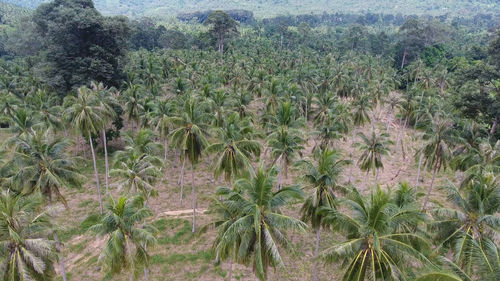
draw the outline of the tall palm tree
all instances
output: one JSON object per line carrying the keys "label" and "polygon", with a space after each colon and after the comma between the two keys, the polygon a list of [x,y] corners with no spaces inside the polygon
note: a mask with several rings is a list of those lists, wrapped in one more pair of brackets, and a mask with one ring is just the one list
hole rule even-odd
{"label": "tall palm tree", "polygon": [[261,146],[259,142],[254,139],[254,129],[249,119],[240,120],[239,116],[235,111],[225,118],[222,127],[216,129],[217,140],[206,148],[206,153],[216,153],[213,165],[214,171],[214,175],[217,179],[223,172],[225,180],[229,183],[236,177],[241,177],[245,172],[253,170],[250,159],[252,155],[256,157],[260,155]]}
{"label": "tall palm tree", "polygon": [[91,149],[95,179],[98,195],[101,215],[103,213],[102,196],[100,186],[99,176],[97,167],[96,158],[92,136],[99,133],[103,126],[103,118],[106,114],[101,106],[97,97],[88,87],[80,87],[77,92],[78,92],[77,96],[68,96],[64,102],[66,106],[65,115],[69,122],[78,129],[81,134],[88,138]]}
{"label": "tall palm tree", "polygon": [[156,244],[155,234],[157,231],[154,227],[143,223],[144,220],[152,215],[151,210],[144,206],[144,198],[141,196],[128,197],[121,197],[116,200],[112,200],[107,212],[98,223],[89,228],[100,236],[106,236],[108,239],[99,257],[98,261],[102,266],[102,270],[114,274],[118,274],[125,270],[128,274],[131,281],[139,274],[140,270],[144,270],[145,279],[149,281],[148,274],[150,258],[147,248]]}
{"label": "tall palm tree", "polygon": [[298,130],[292,129],[282,126],[274,132],[269,135],[267,139],[268,145],[271,149],[271,155],[274,159],[274,163],[279,163],[278,188],[282,188],[282,181],[283,173],[286,179],[288,174],[288,167],[291,162],[296,158],[297,154],[301,155],[304,148],[302,145],[304,141]]}
{"label": "tall palm tree", "polygon": [[125,91],[123,96],[124,112],[128,120],[132,125],[133,130],[137,130],[139,126],[139,119],[142,113],[143,109],[143,105],[141,101],[141,89],[140,85],[134,84],[136,85],[132,85]]}
{"label": "tall palm tree", "polygon": [[325,207],[332,208],[336,208],[335,195],[334,191],[346,191],[338,182],[344,167],[350,161],[341,159],[340,153],[335,150],[323,149],[325,150],[316,150],[313,155],[314,162],[308,159],[299,161],[294,164],[303,170],[303,179],[306,184],[312,188],[311,194],[306,199],[301,209],[302,217],[302,221],[311,223],[313,230],[316,231],[316,241],[314,253],[313,280],[317,281],[317,260],[319,252],[320,233],[321,229],[323,216],[320,210]]}
{"label": "tall palm tree", "polygon": [[233,205],[239,210],[235,219],[219,226],[218,236],[214,245],[215,251],[221,253],[233,253],[235,262],[252,266],[254,273],[259,280],[267,280],[268,267],[283,266],[283,262],[277,245],[290,246],[289,242],[285,235],[284,231],[288,229],[305,231],[306,224],[297,219],[281,214],[280,208],[301,199],[304,193],[298,187],[286,187],[276,192],[272,191],[275,183],[277,171],[274,167],[267,169],[261,164],[251,179],[242,178],[236,181],[234,190],[227,190],[225,197],[226,204]]}
{"label": "tall palm tree", "polygon": [[[172,119],[176,128],[171,134],[172,144],[181,150],[181,157],[184,162],[187,158],[191,164],[192,197],[193,217],[193,223],[192,232],[196,232],[196,196],[194,182],[194,167],[198,162],[203,150],[208,146],[206,135],[208,134],[207,129],[207,123],[210,118],[209,117],[205,110],[205,104],[201,103],[199,99],[193,96],[186,99],[180,116]],[[183,183],[183,170],[181,170],[181,201],[182,203]]]}
{"label": "tall palm tree", "polygon": [[451,120],[435,115],[431,125],[431,129],[423,137],[428,140],[424,147],[423,153],[425,158],[426,166],[433,170],[433,174],[432,179],[421,209],[425,210],[434,186],[435,176],[442,169],[446,169],[452,155],[451,146],[453,143],[452,126],[453,124]]}
{"label": "tall palm tree", "polygon": [[115,99],[108,89],[104,87],[102,83],[91,82],[90,87],[94,94],[97,98],[98,105],[102,114],[101,117],[103,119],[103,123],[101,129],[101,136],[105,159],[105,182],[106,190],[110,189],[109,188],[109,166],[107,146],[106,128],[109,123],[116,117],[116,112],[114,108],[118,107],[119,109],[121,106],[116,98]]}
{"label": "tall palm tree", "polygon": [[[431,229],[436,235],[436,240],[440,242],[434,251],[444,254],[449,252],[453,254],[452,261],[456,264],[468,275],[481,275],[485,277],[500,271],[500,261],[498,257],[498,248],[497,243],[500,232],[500,219],[497,215],[500,210],[500,178],[492,173],[487,175],[481,175],[470,180],[461,190],[451,183],[439,188],[448,195],[448,202],[453,203],[453,207],[437,207],[433,211],[434,220],[431,225]],[[493,258],[491,253],[496,253]]]}
{"label": "tall palm tree", "polygon": [[164,141],[164,162],[168,161],[167,160],[168,152],[168,137],[172,126],[171,121],[171,117],[173,117],[175,113],[174,111],[174,107],[169,100],[159,100],[161,101],[156,101],[150,114],[151,115],[152,123],[154,129]]}
{"label": "tall palm tree", "polygon": [[422,236],[412,231],[399,232],[401,223],[422,221],[424,215],[415,208],[398,208],[392,200],[391,191],[382,191],[378,186],[367,198],[360,195],[355,188],[343,203],[347,211],[345,212],[335,208],[324,208],[324,222],[330,224],[333,230],[345,236],[344,240],[331,246],[322,253],[323,258],[328,262],[340,263],[341,267],[345,268],[342,280],[406,280],[407,276],[411,274],[409,264],[431,264],[425,255],[429,247],[429,242]]}
{"label": "tall palm tree", "polygon": [[[379,172],[380,169],[383,169],[383,156],[389,154],[390,150],[389,145],[393,143],[389,138],[389,135],[385,133],[378,133],[373,130],[371,134],[368,138],[363,132],[358,133],[359,138],[360,136],[362,142],[356,144],[362,153],[358,161],[361,170],[366,172],[366,177],[370,171],[376,176],[375,180],[375,184],[377,184]],[[365,181],[366,184],[366,178]]]}
{"label": "tall palm tree", "polygon": [[42,203],[41,197],[34,195],[30,196],[14,195],[11,191],[5,190],[0,193],[0,279],[6,281],[29,280],[41,281],[54,280],[55,272],[53,265],[57,258],[54,242],[46,238],[50,232],[51,226],[50,219],[46,213],[39,210]]}

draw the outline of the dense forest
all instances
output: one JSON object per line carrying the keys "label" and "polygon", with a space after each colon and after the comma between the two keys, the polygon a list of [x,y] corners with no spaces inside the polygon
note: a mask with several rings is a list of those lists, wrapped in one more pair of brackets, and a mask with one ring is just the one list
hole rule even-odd
{"label": "dense forest", "polygon": [[9,1],[21,6],[0,2],[0,280],[267,280],[500,281],[500,18],[498,1],[399,1],[404,8],[391,1],[351,1],[339,9],[339,1],[126,1],[65,0],[46,1]]}
{"label": "dense forest", "polygon": [[[253,11],[260,17],[266,17],[290,14],[294,15],[303,14],[317,14],[337,12],[350,13],[377,13],[431,15],[451,14],[457,16],[472,16],[483,13],[496,15],[500,12],[500,4],[495,0],[380,0],[367,2],[362,0],[343,1],[339,0],[229,0],[225,1],[207,0],[95,0],[95,4],[98,10],[108,15],[149,16],[163,18],[185,12],[196,12],[204,10],[231,9],[243,9]],[[34,8],[50,0],[2,0],[23,7]]]}

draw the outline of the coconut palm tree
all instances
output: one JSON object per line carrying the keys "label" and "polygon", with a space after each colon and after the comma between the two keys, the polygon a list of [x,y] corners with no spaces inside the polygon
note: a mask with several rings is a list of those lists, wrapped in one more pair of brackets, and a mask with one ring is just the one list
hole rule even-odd
{"label": "coconut palm tree", "polygon": [[293,162],[297,155],[297,154],[301,155],[304,148],[302,145],[304,141],[298,130],[292,129],[282,126],[274,132],[269,135],[267,139],[268,145],[271,149],[271,155],[274,160],[274,163],[279,163],[278,188],[282,188],[282,181],[283,173],[286,179],[288,174],[288,167],[291,162]]}
{"label": "coconut palm tree", "polygon": [[27,103],[29,107],[33,111],[33,115],[34,120],[38,120],[42,122],[46,127],[54,132],[62,128],[62,107],[58,105],[58,102],[56,97],[47,93],[45,90],[37,90],[35,93],[27,97]]}
{"label": "coconut palm tree", "polygon": [[[224,198],[225,204],[236,206],[238,212],[235,220],[219,226],[218,237],[214,246],[215,251],[222,253],[234,253],[234,261],[246,265],[251,265],[255,275],[259,280],[267,280],[268,267],[284,266],[278,246],[290,246],[284,231],[288,229],[304,231],[307,226],[301,221],[282,214],[280,208],[301,199],[304,193],[297,187],[285,187],[276,192],[272,191],[275,183],[277,171],[274,167],[266,169],[262,163],[252,177],[236,180],[234,190],[226,190]],[[218,195],[225,193],[219,191]]]}
{"label": "coconut palm tree", "polygon": [[162,100],[154,102],[153,109],[150,113],[154,129],[159,135],[159,137],[163,139],[164,143],[164,162],[168,161],[167,160],[168,152],[168,137],[172,126],[171,121],[171,117],[175,115],[174,107],[171,102],[172,101],[166,100]]}
{"label": "coconut palm tree", "polygon": [[101,106],[97,97],[88,87],[80,87],[77,92],[78,92],[77,96],[67,96],[64,102],[66,106],[65,114],[68,121],[75,126],[84,137],[88,138],[91,150],[94,169],[95,180],[97,188],[101,215],[103,212],[102,197],[98,172],[96,158],[92,136],[99,133],[104,126],[104,121],[103,116],[106,116],[106,114]]}
{"label": "coconut palm tree", "polygon": [[147,248],[155,245],[157,241],[155,237],[156,229],[152,226],[144,223],[145,219],[153,215],[150,209],[144,206],[144,198],[140,195],[132,197],[121,197],[116,200],[112,200],[107,211],[98,223],[88,229],[100,236],[106,236],[108,239],[104,247],[99,256],[98,262],[102,265],[102,270],[114,274],[119,274],[123,271],[127,272],[131,281],[139,274],[140,270],[144,270],[145,279],[149,281],[148,274],[150,258]]}
{"label": "coconut palm tree", "polygon": [[[366,172],[367,177],[370,171],[376,176],[375,180],[375,184],[377,184],[379,172],[380,169],[383,169],[383,156],[389,154],[390,150],[389,145],[393,143],[389,138],[389,135],[385,133],[379,133],[372,131],[371,135],[367,136],[361,132],[357,134],[361,139],[362,142],[356,144],[361,152],[361,155],[358,161],[361,170]],[[366,184],[366,177],[365,181]]]}
{"label": "coconut palm tree", "polygon": [[486,276],[500,272],[500,263],[497,242],[500,235],[500,219],[497,215],[500,210],[500,178],[493,173],[485,175],[480,175],[471,179],[461,190],[451,183],[439,188],[448,196],[448,202],[453,203],[453,207],[440,206],[434,209],[432,213],[435,220],[431,224],[431,229],[436,235],[436,239],[439,243],[435,250],[443,255],[449,252],[453,254],[452,261],[456,264],[468,275],[482,275]]}
{"label": "coconut palm tree", "polygon": [[98,83],[94,82],[91,82],[90,87],[97,99],[98,105],[102,114],[101,117],[103,120],[103,125],[101,129],[101,136],[105,159],[105,182],[106,190],[110,189],[109,188],[109,166],[107,146],[106,128],[109,123],[116,118],[116,113],[115,108],[121,108],[121,106],[118,101],[118,100],[113,97],[108,89],[104,87],[103,83]]}
{"label": "coconut palm tree", "polygon": [[[54,201],[59,201],[68,207],[65,199],[61,192],[62,187],[80,187],[85,178],[77,170],[75,159],[69,156],[66,152],[71,143],[67,140],[58,138],[50,140],[47,136],[48,132],[43,133],[35,130],[32,134],[26,135],[15,139],[16,148],[11,161],[7,166],[16,167],[17,172],[14,172],[11,178],[13,183],[22,188],[17,191],[21,194],[32,194],[38,191],[47,198],[51,208]],[[66,274],[62,257],[59,259],[63,280],[66,280]],[[58,249],[60,247],[57,233],[53,231],[54,240]]]}
{"label": "coconut palm tree", "polygon": [[252,167],[250,159],[252,155],[256,157],[260,155],[261,146],[259,142],[254,139],[254,129],[249,119],[240,120],[239,115],[235,111],[223,120],[223,127],[215,129],[218,139],[206,148],[206,152],[216,154],[213,164],[214,174],[215,178],[219,178],[222,173],[225,179],[229,184],[235,178],[243,176],[247,171],[251,171]]}
{"label": "coconut palm tree", "polygon": [[0,279],[7,281],[28,280],[41,281],[54,280],[56,274],[53,265],[57,258],[54,242],[46,238],[50,232],[52,226],[48,215],[40,209],[42,202],[41,197],[36,195],[27,196],[19,195],[14,195],[11,191],[3,190],[0,195]]}
{"label": "coconut palm tree", "polygon": [[12,117],[8,118],[9,122],[10,131],[14,134],[19,137],[21,136],[25,136],[29,134],[34,130],[41,128],[44,124],[34,116],[33,112],[27,108],[23,107],[19,107],[15,112],[14,110]]}
{"label": "coconut palm tree", "polygon": [[452,164],[454,168],[465,172],[465,178],[462,182],[462,185],[466,185],[471,180],[475,177],[480,177],[487,173],[500,173],[500,140],[494,145],[487,141],[484,141],[477,146],[479,147],[469,146],[466,153],[461,153],[452,159]]}
{"label": "coconut palm tree", "polygon": [[128,88],[124,93],[123,98],[124,112],[127,119],[132,125],[133,130],[137,130],[139,126],[139,119],[142,113],[143,109],[143,105],[141,101],[141,89],[140,85],[135,84]]}
{"label": "coconut palm tree", "polygon": [[376,187],[367,198],[360,195],[355,188],[343,203],[347,211],[334,208],[324,208],[324,222],[330,225],[333,230],[345,236],[344,240],[331,246],[322,252],[322,257],[328,262],[340,263],[341,267],[345,269],[341,280],[403,280],[412,275],[410,264],[418,265],[420,264],[431,265],[425,254],[429,249],[429,242],[422,236],[412,231],[406,232],[400,232],[400,224],[410,221],[415,222],[422,221],[424,215],[415,208],[398,208],[392,200],[391,191],[384,191]]}
{"label": "coconut palm tree", "polygon": [[119,179],[118,185],[129,192],[137,193],[135,192],[141,192],[144,198],[148,201],[150,197],[156,194],[154,185],[161,177],[161,173],[159,167],[163,166],[162,161],[157,157],[142,153],[134,149],[126,149],[128,150],[116,152],[115,156],[114,167],[110,172],[111,175]]}
{"label": "coconut palm tree", "polygon": [[446,169],[452,155],[451,146],[453,143],[452,126],[453,124],[451,120],[436,115],[433,119],[430,130],[423,135],[427,142],[424,147],[423,154],[424,152],[425,162],[426,166],[433,170],[433,174],[432,179],[421,209],[425,210],[434,186],[435,176],[442,169]]}
{"label": "coconut palm tree", "polygon": [[339,183],[339,179],[344,168],[350,161],[341,159],[340,153],[335,150],[323,149],[325,150],[316,150],[313,155],[313,159],[297,161],[295,165],[301,169],[303,174],[302,178],[307,185],[312,188],[311,194],[306,199],[301,209],[302,217],[302,221],[311,223],[313,229],[316,233],[316,241],[314,253],[313,280],[317,281],[317,260],[319,252],[320,233],[321,229],[323,216],[320,210],[325,207],[332,208],[336,208],[335,195],[334,191],[346,191]]}
{"label": "coconut palm tree", "polygon": [[13,182],[17,183],[21,188],[20,193],[29,194],[39,191],[48,199],[50,204],[54,201],[59,201],[66,205],[66,201],[60,190],[65,187],[80,187],[84,178],[78,171],[76,165],[75,158],[70,157],[66,152],[71,145],[71,143],[65,139],[59,138],[50,140],[47,132],[33,131],[33,133],[25,136],[19,137],[15,139],[15,151],[13,157],[7,165],[11,165],[17,168],[16,172],[12,177]]}
{"label": "coconut palm tree", "polygon": [[161,145],[154,142],[155,137],[156,138],[155,134],[151,129],[140,129],[136,132],[129,131],[125,133],[123,139],[126,144],[126,148],[135,150],[141,154],[147,154],[153,156],[158,155],[161,150]]}
{"label": "coconut palm tree", "polygon": [[[183,162],[187,159],[190,161],[191,165],[192,196],[193,214],[193,225],[192,232],[196,232],[196,196],[194,182],[194,167],[198,162],[203,150],[209,145],[206,139],[207,133],[207,123],[210,119],[205,110],[205,106],[199,99],[194,96],[186,98],[180,117],[171,118],[177,128],[172,131],[171,136],[172,144],[180,149]],[[181,171],[181,201],[182,203],[183,181],[183,168]]]}

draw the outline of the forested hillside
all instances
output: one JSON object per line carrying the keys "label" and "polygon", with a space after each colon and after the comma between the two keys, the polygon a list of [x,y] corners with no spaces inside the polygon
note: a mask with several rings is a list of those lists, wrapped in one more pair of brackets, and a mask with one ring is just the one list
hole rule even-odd
{"label": "forested hillside", "polygon": [[[387,1],[353,2],[343,5],[347,12],[309,14],[323,2],[303,1],[197,1],[173,1],[169,12],[154,11],[163,15],[177,15],[166,20],[152,17],[135,18],[111,15],[91,0],[58,0],[26,10],[9,4],[0,7],[7,14],[0,31],[0,281],[159,280],[332,281],[500,281],[500,27],[494,1],[442,1],[471,8],[465,13],[442,15],[436,1],[413,2],[399,15],[400,7],[382,10]],[[144,11],[164,1],[136,1],[132,10]],[[107,1],[108,9],[120,14],[128,1]],[[224,2],[225,11],[211,9]]]}
{"label": "forested hillside", "polygon": [[[396,14],[438,15],[447,14],[463,16],[468,16],[480,13],[495,14],[500,13],[500,3],[495,0],[420,0],[386,0],[370,1],[356,0],[352,1],[330,0],[233,0],[225,1],[207,0],[95,0],[96,6],[101,12],[112,15],[121,14],[132,16],[151,16],[164,17],[175,15],[182,12],[190,12],[204,10],[225,9],[243,9],[252,11],[260,18],[288,14],[316,14],[341,12],[348,13],[373,13]],[[24,7],[36,8],[41,3],[49,1],[45,0],[3,0]]]}

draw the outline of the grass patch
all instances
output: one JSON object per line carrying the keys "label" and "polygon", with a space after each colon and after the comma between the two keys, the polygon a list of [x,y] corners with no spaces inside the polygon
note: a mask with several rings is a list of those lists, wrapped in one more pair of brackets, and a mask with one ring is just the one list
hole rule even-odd
{"label": "grass patch", "polygon": [[162,219],[154,222],[153,225],[161,232],[165,232],[169,230],[173,230],[180,227],[180,229],[171,236],[167,235],[163,236],[158,239],[158,243],[161,245],[174,244],[186,243],[190,241],[194,236],[191,231],[191,226],[188,220],[181,219]]}
{"label": "grass patch", "polygon": [[79,203],[78,206],[80,208],[89,207],[87,206],[92,205],[97,206],[97,202],[93,201],[95,200],[90,199],[88,200],[86,200]]}
{"label": "grass patch", "polygon": [[208,251],[198,251],[200,252],[193,253],[189,253],[185,254],[181,253],[176,253],[165,256],[157,254],[152,256],[151,257],[151,264],[173,264],[181,262],[191,262],[191,263],[199,261],[209,262],[212,258],[211,253]]}

